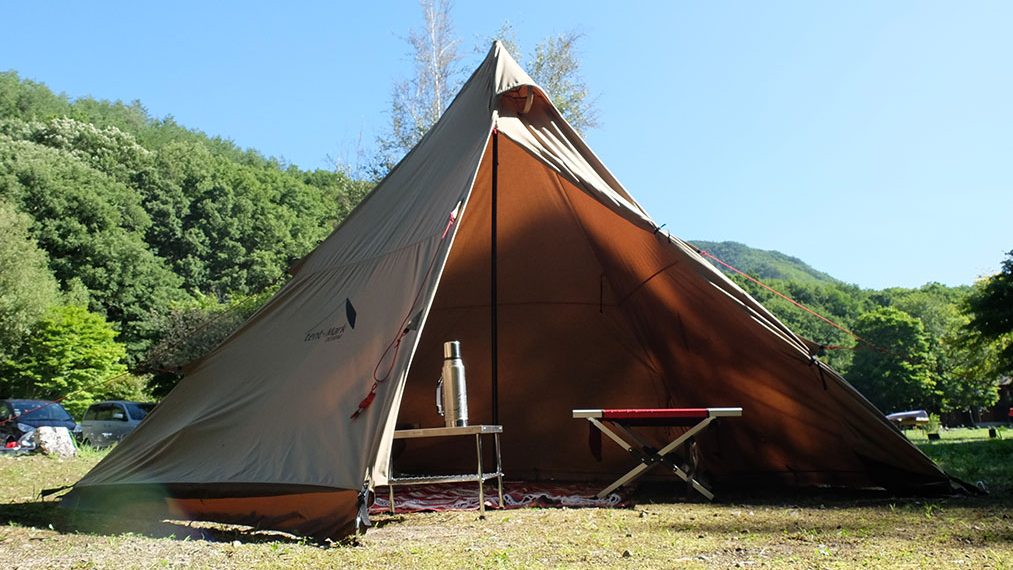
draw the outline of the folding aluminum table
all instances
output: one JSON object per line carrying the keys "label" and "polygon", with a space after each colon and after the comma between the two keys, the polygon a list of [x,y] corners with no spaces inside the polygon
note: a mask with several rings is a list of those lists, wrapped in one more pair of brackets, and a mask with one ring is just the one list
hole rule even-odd
{"label": "folding aluminum table", "polygon": [[[714,498],[713,493],[668,457],[670,453],[691,441],[694,436],[720,417],[737,417],[742,415],[742,408],[738,407],[723,408],[598,409],[573,409],[573,418],[585,418],[596,428],[640,460],[639,464],[598,494],[598,498],[603,498],[619,487],[633,482],[654,466],[663,464],[672,469],[676,475],[709,500]],[[663,427],[684,426],[690,428],[658,451],[628,429],[633,426],[659,426]]]}
{"label": "folding aluminum table", "polygon": [[[485,513],[484,496],[484,482],[490,479],[497,479],[498,503],[501,509],[504,505],[503,492],[503,471],[500,450],[500,435],[503,430],[502,425],[471,425],[465,426],[396,430],[393,435],[393,440],[404,439],[463,436],[474,436],[476,448],[477,462],[475,473],[466,474],[408,476],[394,476],[393,454],[390,463],[389,492],[390,512],[395,513],[394,487],[398,486],[446,483],[477,482],[479,490],[479,508],[483,517]],[[492,472],[484,471],[483,464],[482,435],[494,435],[496,470]]]}

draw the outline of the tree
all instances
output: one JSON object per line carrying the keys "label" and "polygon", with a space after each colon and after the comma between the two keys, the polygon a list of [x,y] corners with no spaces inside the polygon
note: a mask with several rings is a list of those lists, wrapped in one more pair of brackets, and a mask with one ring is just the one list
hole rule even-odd
{"label": "tree", "polygon": [[590,91],[580,73],[580,63],[577,54],[577,43],[583,35],[573,31],[547,38],[536,46],[528,70],[532,78],[549,94],[553,103],[572,127],[579,133],[584,133],[599,126],[598,112],[594,98],[589,98]]}
{"label": "tree", "polygon": [[30,218],[17,212],[10,204],[0,199],[0,362],[14,354],[32,325],[42,317],[48,309],[59,301],[59,292],[57,283],[48,267],[48,258],[30,235]]}
{"label": "tree", "polygon": [[988,278],[975,288],[967,302],[966,309],[970,319],[966,328],[970,333],[979,335],[982,340],[998,343],[999,349],[997,367],[1001,373],[1013,374],[1013,250],[1011,250],[1002,264],[1002,269],[999,273]]}
{"label": "tree", "polygon": [[892,289],[882,292],[888,294],[892,306],[896,307],[921,320],[930,339],[930,348],[935,356],[937,385],[940,396],[940,410],[944,412],[958,412],[965,411],[972,414],[971,421],[975,421],[973,415],[976,411],[994,404],[998,399],[997,381],[1000,375],[996,367],[998,352],[995,342],[965,332],[970,318],[961,310],[974,290],[968,287],[947,287],[937,283],[930,283],[918,289]]}
{"label": "tree", "polygon": [[69,305],[57,307],[35,325],[15,356],[0,364],[1,391],[17,397],[60,400],[72,415],[79,416],[92,401],[107,392],[105,385],[127,372],[124,363],[126,348],[116,340],[117,332],[103,317],[80,306]]}
{"label": "tree", "polygon": [[378,162],[372,168],[376,177],[381,178],[406,153],[415,146],[422,137],[443,113],[460,84],[458,41],[453,34],[450,12],[453,5],[450,0],[420,0],[423,16],[423,26],[411,31],[406,39],[411,49],[414,66],[414,75],[409,79],[398,82],[393,86],[390,113],[390,129],[378,138],[379,152]]}
{"label": "tree", "polygon": [[[578,44],[583,35],[573,30],[549,37],[538,43],[531,54],[526,58],[517,39],[515,31],[509,22],[504,22],[492,38],[501,42],[519,64],[525,65],[527,71],[534,81],[546,91],[552,102],[571,126],[582,134],[599,126],[598,111],[595,98],[590,97],[590,91],[580,72],[580,62],[577,51]],[[488,46],[477,46],[483,55]]]}
{"label": "tree", "polygon": [[[826,348],[820,356],[822,360],[837,370],[845,374],[852,361],[854,340],[848,333],[799,308],[790,302],[749,280],[736,274],[732,279],[761,303],[796,334]],[[865,296],[857,287],[841,283],[799,279],[795,277],[791,279],[763,279],[765,284],[834,322],[844,329],[850,329],[860,314],[869,308]]]}
{"label": "tree", "polygon": [[878,407],[886,412],[922,408],[935,408],[938,398],[933,370],[934,363],[927,336],[921,321],[895,308],[885,307],[862,314],[855,323],[854,332],[865,341],[855,353],[853,362],[848,374],[848,380]]}
{"label": "tree", "polygon": [[942,358],[947,363],[938,385],[941,396],[941,410],[947,412],[966,411],[972,415],[971,422],[975,422],[973,414],[983,408],[994,405],[998,400],[999,360],[1001,349],[996,342],[983,339],[980,335],[955,333],[944,338]]}
{"label": "tree", "polygon": [[44,85],[28,80],[22,80],[14,71],[0,72],[0,117],[7,117],[23,119],[47,118],[64,115],[68,112],[70,105],[66,98],[56,95]]}
{"label": "tree", "polygon": [[231,294],[245,295],[263,290],[284,278],[285,270],[319,243],[364,194],[358,185],[342,174],[321,172],[303,173],[294,168],[285,171],[259,164],[237,164],[213,153],[205,145],[181,142],[168,144],[156,153],[154,168],[138,188],[154,222],[147,239],[161,258],[166,260],[176,274],[182,276],[184,288],[191,292],[213,294],[224,300]]}
{"label": "tree", "polygon": [[[389,129],[377,138],[378,155],[367,169],[374,179],[382,178],[403,156],[415,146],[440,117],[459,88],[461,80],[459,41],[453,35],[451,16],[452,4],[449,0],[420,0],[423,16],[423,26],[410,32],[406,39],[411,49],[415,72],[410,79],[397,82],[392,89]],[[598,126],[598,111],[589,89],[581,76],[577,47],[582,34],[572,31],[548,37],[534,47],[528,73],[545,90],[568,123],[578,132],[583,133]],[[520,63],[523,59],[511,26],[505,22],[496,33],[497,37]],[[488,44],[478,47],[484,55]]]}
{"label": "tree", "polygon": [[28,218],[29,237],[37,242],[63,292],[64,302],[81,303],[104,315],[120,329],[131,366],[159,334],[156,314],[196,293],[211,294],[224,301],[265,289],[285,278],[285,270],[319,243],[365,194],[369,185],[335,172],[305,171],[179,125],[170,117],[156,121],[138,101],[127,104],[83,98],[74,101],[11,73],[0,73],[0,197]]}
{"label": "tree", "polygon": [[159,314],[154,322],[159,330],[160,338],[145,355],[139,369],[151,375],[149,386],[153,394],[160,397],[166,395],[183,376],[183,370],[186,365],[208,354],[237,329],[274,293],[274,289],[228,303],[223,303],[213,296],[198,295],[194,301],[176,305],[169,311]]}
{"label": "tree", "polygon": [[53,148],[25,140],[15,141],[0,135],[0,194],[32,217],[31,234],[48,254],[50,267],[65,291],[80,283],[87,290],[90,308],[103,313],[121,329],[123,340],[135,355],[143,350],[148,342],[138,327],[138,322],[154,308],[186,296],[179,287],[180,281],[151,250],[143,239],[152,222],[135,191],[88,164],[87,159],[67,149]]}

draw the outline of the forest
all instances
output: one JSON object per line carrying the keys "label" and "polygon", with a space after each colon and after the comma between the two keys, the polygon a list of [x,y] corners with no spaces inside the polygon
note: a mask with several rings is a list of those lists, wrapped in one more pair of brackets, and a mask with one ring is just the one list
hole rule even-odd
{"label": "forest", "polygon": [[780,252],[758,250],[733,242],[693,241],[696,246],[746,274],[738,274],[714,262],[802,338],[814,344],[821,359],[831,365],[884,412],[923,409],[958,417],[961,423],[979,422],[979,411],[998,402],[998,383],[1013,372],[1010,334],[1013,312],[1009,284],[1013,271],[1013,252],[1009,253],[1002,272],[969,286],[950,287],[934,282],[918,288],[863,289],[838,280]]}
{"label": "forest", "polygon": [[172,118],[153,119],[139,102],[128,104],[56,95],[44,85],[0,72],[0,289],[0,391],[6,396],[60,398],[71,413],[80,412],[92,399],[119,397],[137,399],[165,393],[177,377],[176,368],[209,348],[285,280],[287,268],[319,243],[372,186],[334,171],[305,171],[175,123]]}
{"label": "forest", "polygon": [[[285,281],[288,269],[334,229],[368,192],[374,182],[339,171],[304,170],[176,123],[171,117],[155,118],[137,101],[128,104],[55,94],[43,85],[5,71],[0,78],[0,397],[58,398],[76,416],[93,400],[115,398],[145,400],[161,398],[180,379],[182,366],[215,347]],[[1011,372],[1009,298],[1013,251],[1000,274],[971,286],[949,287],[934,283],[915,289],[866,290],[839,281],[781,253],[756,250],[740,244],[696,241],[695,245],[744,271],[731,277],[816,348],[818,353],[885,412],[914,408],[974,414],[998,401],[997,382]],[[812,309],[808,313],[777,293]]]}

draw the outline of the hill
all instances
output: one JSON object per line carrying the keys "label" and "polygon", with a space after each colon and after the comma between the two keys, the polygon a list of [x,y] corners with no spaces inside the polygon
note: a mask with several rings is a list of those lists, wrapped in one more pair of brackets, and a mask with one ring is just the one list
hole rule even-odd
{"label": "hill", "polygon": [[[218,137],[181,126],[170,118],[153,118],[141,104],[68,97],[11,72],[0,72],[0,209],[21,229],[16,240],[0,230],[0,241],[16,249],[28,243],[39,251],[40,271],[51,273],[62,294],[59,304],[83,305],[109,321],[128,350],[128,362],[136,363],[149,346],[167,334],[161,322],[180,307],[240,299],[275,287],[286,278],[286,269],[318,244],[363,196],[371,184],[331,171],[305,171]],[[19,338],[7,338],[1,348],[12,354],[27,333],[23,329]],[[34,291],[28,285],[11,298],[29,298]],[[0,328],[11,329],[10,324],[0,310]],[[0,268],[9,273],[17,264]],[[4,300],[15,291],[3,290]]]}
{"label": "hill", "polygon": [[[764,250],[753,248],[741,243],[730,241],[716,242],[701,240],[692,240],[691,243],[701,250],[709,251],[727,263],[749,274],[762,280],[778,279],[800,283],[840,284],[843,283],[826,273],[817,270],[801,260],[775,250]],[[730,270],[710,260],[718,269],[730,274]]]}

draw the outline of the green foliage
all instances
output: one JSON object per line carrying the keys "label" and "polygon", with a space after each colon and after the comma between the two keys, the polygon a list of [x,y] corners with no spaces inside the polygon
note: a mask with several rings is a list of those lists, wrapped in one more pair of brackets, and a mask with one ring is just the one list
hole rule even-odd
{"label": "green foliage", "polygon": [[17,354],[0,365],[0,376],[3,380],[2,392],[18,397],[48,399],[59,399],[72,415],[80,416],[89,403],[98,397],[110,393],[103,384],[127,372],[123,363],[126,353],[125,347],[116,341],[117,331],[101,316],[82,307],[70,305],[53,309],[49,315],[35,324]]}
{"label": "green foliage", "polygon": [[579,133],[584,133],[600,126],[596,101],[582,76],[577,50],[582,34],[572,30],[547,37],[537,44],[532,52],[526,57],[517,40],[515,30],[509,22],[503,22],[490,41],[478,47],[483,55],[493,39],[500,41],[517,62],[524,67],[534,81],[546,91],[552,102],[571,126]]}
{"label": "green foliage", "polygon": [[994,404],[998,400],[997,374],[987,369],[994,350],[985,343],[977,341],[963,332],[969,319],[960,310],[971,290],[967,287],[947,287],[937,283],[931,283],[917,289],[892,288],[872,293],[872,298],[880,304],[897,308],[917,318],[924,324],[931,351],[936,358],[933,373],[937,380],[937,389],[940,397],[938,408],[944,412],[974,410]]}
{"label": "green foliage", "polygon": [[[921,404],[945,412],[974,410],[993,405],[998,397],[996,382],[1000,375],[998,358],[1002,343],[969,333],[966,328],[969,318],[962,309],[971,291],[970,287],[948,287],[935,282],[916,289],[892,288],[873,292],[845,284],[812,268],[799,260],[774,251],[758,250],[738,243],[695,241],[695,245],[753,276],[772,288],[801,303],[845,329],[853,330],[859,315],[880,307],[894,307],[918,319],[923,324],[930,352],[937,399]],[[787,300],[715,263],[797,334],[826,348],[820,357],[846,376],[852,364],[855,342],[851,335],[800,309]]]}
{"label": "green foliage", "polygon": [[804,338],[824,347],[821,359],[839,371],[846,371],[850,364],[855,340],[844,329],[851,327],[860,314],[870,308],[865,295],[858,287],[834,281],[825,282],[809,280],[793,281],[778,279],[763,279],[764,284],[798,302],[838,324],[840,329],[801,309],[792,303],[747,279],[737,275],[732,279],[758,300],[794,332]]}
{"label": "green foliage", "polygon": [[419,27],[410,31],[405,39],[410,47],[414,69],[411,77],[397,82],[392,87],[389,128],[377,138],[378,155],[369,167],[370,173],[377,179],[381,178],[408,152],[418,143],[425,134],[439,119],[448,106],[461,84],[460,57],[458,53],[459,40],[453,34],[451,16],[452,3],[448,0],[420,0],[423,20]]}
{"label": "green foliage", "polygon": [[934,369],[934,356],[930,350],[930,343],[921,321],[895,308],[887,307],[877,309],[861,315],[856,322],[854,332],[867,342],[855,354],[853,363],[848,374],[848,380],[878,407],[886,412],[933,407],[938,399]]}
{"label": "green foliage", "polygon": [[[841,283],[828,274],[818,271],[800,260],[777,251],[755,249],[737,242],[714,242],[694,239],[691,243],[701,250],[707,251],[729,264],[761,280],[777,279],[799,283]],[[712,260],[708,260],[718,269],[730,275],[731,271]]]}
{"label": "green foliage", "polygon": [[186,365],[208,354],[237,329],[274,293],[272,289],[259,294],[224,304],[213,297],[200,295],[194,301],[174,306],[171,310],[159,315],[153,323],[161,333],[161,338],[146,354],[139,368],[151,374],[149,388],[154,395],[160,397],[166,395],[182,377]]}
{"label": "green foliage", "polygon": [[57,282],[48,267],[48,258],[30,235],[29,229],[31,221],[29,217],[15,211],[11,205],[0,199],[0,362],[12,356],[20,345],[23,337],[29,332],[31,326],[44,315],[47,310],[58,302],[59,294]]}
{"label": "green foliage", "polygon": [[947,363],[943,373],[939,380],[938,386],[941,397],[940,408],[943,412],[972,411],[994,405],[999,401],[998,383],[999,377],[995,372],[998,359],[998,351],[993,343],[982,342],[972,337],[951,337],[941,353],[941,359]]}
{"label": "green foliage", "polygon": [[578,43],[582,35],[573,31],[551,36],[536,45],[527,71],[535,82],[545,90],[568,123],[579,133],[584,133],[599,126],[598,112],[594,99],[589,97],[590,91],[580,72],[580,62],[577,52]]}
{"label": "green foliage", "polygon": [[150,249],[144,240],[144,234],[151,224],[150,218],[141,206],[139,197],[126,186],[88,165],[80,157],[65,149],[55,149],[27,141],[16,141],[0,136],[0,195],[19,204],[20,209],[33,217],[32,234],[49,256],[52,271],[65,289],[70,289],[72,280],[81,283],[87,290],[93,310],[104,312],[124,333],[123,339],[133,351],[143,350],[148,341],[140,332],[138,324],[151,310],[185,296],[179,287],[180,281]]}
{"label": "green foliage", "polygon": [[149,235],[149,242],[183,279],[186,290],[214,294],[223,298],[229,293],[244,295],[262,290],[282,280],[289,264],[307,253],[331,231],[338,219],[349,211],[365,193],[362,185],[354,183],[342,174],[319,171],[303,173],[296,169],[280,170],[233,163],[213,154],[205,146],[172,142],[157,152],[154,169],[139,189],[156,223]]}
{"label": "green foliage", "polygon": [[965,289],[950,309],[960,311],[952,321],[941,342],[941,361],[945,364],[940,385],[943,396],[942,411],[953,411],[974,410],[993,405],[999,400],[998,381],[1012,370],[1002,355],[1009,345],[1013,334],[993,336],[985,335],[971,325],[972,319],[971,304],[976,299],[980,299],[990,281],[985,279],[969,290]]}
{"label": "green foliage", "polygon": [[47,118],[65,114],[69,108],[69,104],[65,97],[58,96],[50,91],[45,85],[28,80],[21,80],[15,72],[0,72],[0,118],[5,117],[28,118],[43,117]]}
{"label": "green foliage", "polygon": [[68,302],[82,303],[107,316],[120,331],[132,366],[160,335],[160,315],[197,293],[228,299],[230,295],[243,296],[269,288],[285,278],[285,270],[319,243],[369,191],[369,185],[335,172],[301,170],[179,125],[171,118],[153,119],[139,102],[125,103],[82,98],[73,101],[11,72],[0,74],[0,197],[30,220],[28,237],[37,241]]}
{"label": "green foliage", "polygon": [[154,400],[149,385],[150,377],[145,375],[139,375],[123,373],[106,380],[95,389],[93,393],[94,400],[111,400],[148,401]]}
{"label": "green foliage", "polygon": [[960,310],[960,306],[969,291],[969,287],[947,287],[938,283],[931,283],[917,289],[892,288],[873,293],[872,297],[881,305],[894,307],[920,319],[923,323],[928,334],[936,339],[941,339],[961,327],[965,320]]}
{"label": "green foliage", "polygon": [[976,288],[967,301],[966,309],[970,318],[967,329],[970,333],[978,335],[982,340],[997,343],[999,349],[997,367],[1002,373],[1013,374],[1013,251],[1010,251],[1002,264],[1002,270],[997,274],[985,280]]}

